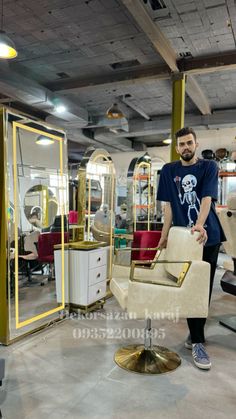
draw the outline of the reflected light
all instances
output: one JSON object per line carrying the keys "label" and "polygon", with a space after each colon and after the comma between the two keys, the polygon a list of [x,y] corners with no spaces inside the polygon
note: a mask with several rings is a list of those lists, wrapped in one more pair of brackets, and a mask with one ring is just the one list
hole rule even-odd
{"label": "reflected light", "polygon": [[49,138],[42,135],[38,136],[36,140],[36,144],[43,145],[49,145],[54,143],[54,140]]}
{"label": "reflected light", "polygon": [[55,111],[58,113],[62,113],[66,111],[66,107],[63,105],[59,105],[55,106]]}
{"label": "reflected light", "polygon": [[172,139],[168,138],[162,141],[164,142],[162,143],[167,144],[171,144],[172,143]]}

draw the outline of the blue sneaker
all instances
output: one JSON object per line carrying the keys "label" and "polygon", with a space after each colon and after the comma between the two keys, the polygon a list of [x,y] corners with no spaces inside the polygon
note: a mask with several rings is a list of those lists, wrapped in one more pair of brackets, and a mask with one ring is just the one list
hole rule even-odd
{"label": "blue sneaker", "polygon": [[201,369],[209,370],[211,367],[211,363],[208,355],[202,343],[197,343],[192,345],[192,352],[193,360],[196,366]]}

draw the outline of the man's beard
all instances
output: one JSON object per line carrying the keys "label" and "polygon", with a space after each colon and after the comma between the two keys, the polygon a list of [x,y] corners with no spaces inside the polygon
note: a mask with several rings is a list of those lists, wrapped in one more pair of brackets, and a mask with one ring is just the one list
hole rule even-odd
{"label": "man's beard", "polygon": [[187,152],[189,153],[181,154],[181,157],[184,161],[189,162],[194,157],[195,153],[196,152]]}

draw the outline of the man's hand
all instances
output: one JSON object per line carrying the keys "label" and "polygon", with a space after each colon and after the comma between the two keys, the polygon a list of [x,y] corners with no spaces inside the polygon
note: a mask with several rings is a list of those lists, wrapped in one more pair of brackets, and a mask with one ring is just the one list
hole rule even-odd
{"label": "man's hand", "polygon": [[158,244],[158,248],[161,250],[165,248],[166,248],[167,244],[167,238],[165,237],[161,237],[159,242]]}
{"label": "man's hand", "polygon": [[200,233],[196,240],[199,241],[199,244],[203,244],[203,246],[206,242],[208,238],[207,233],[205,229],[202,225],[198,224],[197,224],[191,228],[191,232],[193,235],[194,231],[196,231]]}

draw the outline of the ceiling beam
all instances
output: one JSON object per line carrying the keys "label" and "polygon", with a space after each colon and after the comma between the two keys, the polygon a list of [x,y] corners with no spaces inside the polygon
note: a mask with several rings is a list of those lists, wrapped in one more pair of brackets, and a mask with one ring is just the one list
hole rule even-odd
{"label": "ceiling beam", "polygon": [[[45,84],[45,86],[52,91],[60,91],[67,94],[70,90],[75,92],[78,89],[94,87],[99,86],[113,84],[119,85],[139,83],[145,80],[155,79],[156,80],[163,80],[170,79],[171,75],[171,72],[169,68],[166,64],[161,65],[145,65],[135,69],[125,70],[114,73],[98,76],[86,78],[73,78],[66,80],[65,79],[59,80]],[[236,51],[229,54],[220,54],[216,56],[207,56],[195,58],[182,59],[177,61],[179,71],[183,72],[188,75],[199,75],[211,72],[219,71],[236,70]]]}
{"label": "ceiling beam", "polygon": [[45,86],[52,91],[61,91],[63,94],[63,91],[68,92],[68,90],[73,90],[77,89],[86,88],[111,84],[115,83],[117,85],[121,84],[122,86],[126,83],[128,84],[137,82],[139,83],[146,79],[155,79],[164,80],[170,78],[170,71],[169,67],[165,64],[161,65],[151,65],[141,66],[141,68],[129,69],[126,70],[94,77],[84,78],[73,78],[66,80],[65,79],[59,80],[45,84]]}
{"label": "ceiling beam", "polygon": [[216,71],[235,70],[236,68],[236,52],[232,51],[231,53],[226,54],[224,53],[216,55],[207,56],[192,58],[184,58],[178,61],[178,67],[181,72],[185,72],[187,74],[198,74],[198,75]]}
{"label": "ceiling beam", "polygon": [[193,76],[189,75],[188,77],[187,75],[187,81],[186,88],[188,95],[198,108],[203,115],[207,115],[211,114],[211,109],[208,100],[197,82]]}
{"label": "ceiling beam", "polygon": [[118,97],[118,101],[125,104],[126,105],[138,113],[145,118],[145,119],[150,120],[151,118],[141,107],[138,103],[137,105],[137,98],[136,100],[133,96],[125,94],[126,95],[120,96]]}
{"label": "ceiling beam", "polygon": [[[157,117],[153,117],[151,121],[144,121],[142,118],[130,120],[129,125],[129,132],[127,133],[106,134],[105,130],[99,130],[104,135],[108,135],[110,139],[113,139],[112,142],[117,140],[119,137],[131,138],[154,135],[157,134],[166,134],[170,133],[171,129],[171,116],[161,116]],[[210,115],[202,115],[186,114],[185,119],[186,125],[190,126],[196,129],[207,129],[230,128],[234,128],[236,124],[236,109],[231,110],[220,111],[215,111]]]}
{"label": "ceiling beam", "polygon": [[165,36],[160,29],[157,24],[155,24],[149,15],[145,6],[143,2],[139,1],[127,0],[121,0],[128,10],[145,34],[150,40],[154,46],[156,50],[161,56],[173,72],[178,71],[176,60],[176,53],[172,47],[169,41]]}
{"label": "ceiling beam", "polygon": [[[64,120],[70,122],[76,122],[80,126],[85,126],[88,122],[88,111],[70,100],[52,92],[35,81],[19,74],[11,70],[9,66],[3,65],[0,63],[0,90],[3,94],[12,98],[12,101],[16,100],[55,116],[60,120]],[[56,104],[62,104],[65,106],[66,110],[60,114],[56,108]]]}
{"label": "ceiling beam", "polygon": [[[179,72],[179,69],[177,65],[177,55],[175,51],[172,47],[168,39],[162,32],[157,23],[154,23],[152,19],[148,13],[146,8],[143,2],[139,0],[134,1],[132,0],[121,0],[145,34],[149,39],[152,43],[158,53],[164,60],[169,67],[172,72]],[[207,114],[211,113],[210,106],[206,96],[198,84],[196,80],[192,78],[186,86],[186,92],[190,97],[193,102],[197,107],[203,114]]]}

